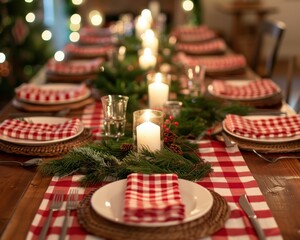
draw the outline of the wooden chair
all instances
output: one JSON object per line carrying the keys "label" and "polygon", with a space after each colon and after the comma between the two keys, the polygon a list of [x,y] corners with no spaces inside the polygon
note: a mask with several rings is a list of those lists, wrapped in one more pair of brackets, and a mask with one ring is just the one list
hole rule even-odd
{"label": "wooden chair", "polygon": [[262,77],[269,78],[271,77],[276,63],[278,53],[286,27],[285,23],[278,21],[265,21],[259,26],[258,33],[254,49],[251,66],[252,70]]}
{"label": "wooden chair", "polygon": [[[299,75],[300,69],[300,54],[292,56],[289,60],[288,65],[288,69],[286,83],[285,99],[286,101],[289,105],[293,105],[295,107],[293,107],[297,113],[300,113],[300,95],[299,91],[300,87],[300,73]],[[292,89],[295,89],[298,95],[296,98],[295,104],[291,97],[291,93]],[[298,80],[297,82],[295,81]]]}

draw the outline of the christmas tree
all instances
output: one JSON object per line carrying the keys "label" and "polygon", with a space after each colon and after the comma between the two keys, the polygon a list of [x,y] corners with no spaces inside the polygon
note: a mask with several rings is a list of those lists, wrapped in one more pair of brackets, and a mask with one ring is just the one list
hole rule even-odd
{"label": "christmas tree", "polygon": [[13,89],[17,86],[24,82],[27,82],[45,63],[53,54],[50,42],[42,39],[42,34],[46,29],[43,23],[42,5],[42,1],[32,0],[0,0],[0,94],[1,98],[5,98],[13,96]]}

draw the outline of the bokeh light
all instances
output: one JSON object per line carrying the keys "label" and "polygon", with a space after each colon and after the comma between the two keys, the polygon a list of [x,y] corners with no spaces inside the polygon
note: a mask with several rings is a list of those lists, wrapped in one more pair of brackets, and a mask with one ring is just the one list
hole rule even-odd
{"label": "bokeh light", "polygon": [[80,34],[77,32],[72,32],[69,36],[70,41],[73,42],[78,42],[80,38]]}
{"label": "bokeh light", "polygon": [[192,1],[190,0],[184,0],[182,4],[183,10],[186,11],[191,11],[194,7],[194,5]]}
{"label": "bokeh light", "polygon": [[44,41],[48,41],[52,38],[52,34],[51,31],[47,30],[46,30],[44,31],[43,31],[41,36]]}
{"label": "bokeh light", "polygon": [[29,23],[31,23],[35,21],[35,14],[31,12],[29,12],[25,17],[26,21]]}
{"label": "bokeh light", "polygon": [[103,17],[101,16],[100,12],[96,10],[92,10],[89,14],[89,18],[92,24],[92,25],[97,26],[101,25],[102,21],[103,21]]}
{"label": "bokeh light", "polygon": [[0,52],[0,63],[4,63],[6,59],[6,55],[2,52]]}
{"label": "bokeh light", "polygon": [[65,57],[65,55],[63,51],[57,51],[54,55],[54,59],[57,61],[63,61]]}

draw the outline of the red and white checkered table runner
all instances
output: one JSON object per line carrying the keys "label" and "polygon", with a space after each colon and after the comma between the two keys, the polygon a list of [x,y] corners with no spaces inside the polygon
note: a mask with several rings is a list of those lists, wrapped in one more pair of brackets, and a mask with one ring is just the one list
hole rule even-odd
{"label": "red and white checkered table runner", "polygon": [[[205,140],[199,142],[199,155],[207,161],[211,163],[214,171],[208,176],[197,183],[218,193],[226,199],[230,207],[231,211],[230,217],[226,222],[224,227],[206,239],[257,239],[255,232],[248,219],[238,203],[239,196],[246,193],[250,202],[252,205],[265,234],[268,239],[282,239],[279,229],[265,200],[257,184],[237,147],[229,149],[226,149],[223,143],[215,141]],[[60,190],[67,194],[70,188],[79,188],[80,200],[92,190],[96,188],[81,188],[78,183],[79,175],[75,175],[59,179],[54,176],[44,196],[44,197],[30,228],[26,239],[37,239],[49,213],[50,200],[52,199],[54,190]],[[92,239],[100,239],[87,233],[79,224],[76,215],[76,211],[72,211],[70,219],[70,226],[68,232],[69,239],[87,240]],[[66,200],[60,211],[54,213],[51,225],[48,232],[48,239],[58,239],[66,211],[65,212]],[[90,117],[83,117],[86,126],[101,123],[99,116],[101,112],[101,104],[97,104],[89,106],[85,109],[85,113]],[[95,120],[92,116],[96,116]]]}

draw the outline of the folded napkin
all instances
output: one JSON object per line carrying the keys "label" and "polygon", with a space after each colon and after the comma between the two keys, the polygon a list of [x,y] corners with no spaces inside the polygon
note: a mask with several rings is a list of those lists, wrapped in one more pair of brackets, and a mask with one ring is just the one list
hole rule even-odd
{"label": "folded napkin", "polygon": [[67,54],[74,55],[80,57],[94,57],[105,56],[109,51],[113,49],[113,46],[83,46],[70,43],[71,44],[67,44],[64,48],[64,52]]}
{"label": "folded napkin", "polygon": [[198,57],[187,56],[187,55],[183,53],[179,53],[177,56],[178,61],[185,65],[189,66],[202,65],[206,66],[206,71],[209,72],[215,72],[230,71],[240,69],[242,69],[246,67],[246,60],[244,56],[240,54],[234,54],[222,56]]}
{"label": "folded napkin", "polygon": [[177,38],[179,42],[201,42],[210,40],[216,38],[217,36],[216,32],[209,28],[208,26],[204,25],[199,25],[201,26],[193,27],[189,27],[183,26],[185,27],[180,27],[174,30],[171,34],[173,36]]}
{"label": "folded napkin", "polygon": [[18,119],[8,119],[4,121],[0,124],[0,135],[7,136],[12,138],[29,140],[44,141],[60,139],[73,136],[78,133],[81,123],[80,119],[76,118],[73,118],[68,120],[63,123],[58,124],[38,123],[29,122]]}
{"label": "folded napkin", "polygon": [[217,53],[224,52],[226,48],[226,44],[225,44],[224,40],[220,39],[217,39],[197,44],[193,43],[180,43],[176,44],[176,50],[178,51],[182,51],[188,54],[204,54]]}
{"label": "folded napkin", "polygon": [[292,137],[300,134],[300,115],[287,116],[255,119],[246,118],[238,115],[228,114],[225,119],[224,123],[227,129],[231,132],[243,137],[258,139],[266,139],[279,138]]}
{"label": "folded napkin", "polygon": [[141,223],[165,222],[170,221],[182,221],[185,216],[185,207],[180,195],[177,175],[173,174],[153,174],[149,175],[145,174],[134,173],[127,176],[127,184],[125,194],[124,212],[123,214],[124,222]]}
{"label": "folded napkin", "polygon": [[47,71],[53,73],[58,74],[71,75],[86,74],[96,72],[99,70],[101,65],[104,61],[105,60],[101,58],[97,58],[89,60],[81,60],[65,61],[59,62],[52,58],[48,62],[46,66],[47,66]]}
{"label": "folded napkin", "polygon": [[244,85],[233,85],[229,83],[226,83],[226,81],[219,80],[215,80],[212,82],[213,90],[216,95],[220,95],[227,96],[235,98],[250,98],[248,99],[259,97],[265,97],[273,94],[278,93],[278,86],[270,79],[263,79],[261,80],[251,81]]}
{"label": "folded napkin", "polygon": [[56,104],[62,103],[69,100],[75,100],[82,97],[86,95],[89,90],[88,89],[85,84],[76,85],[64,88],[55,88],[47,87],[47,83],[46,85],[41,85],[29,84],[25,83],[15,89],[16,98],[19,100],[35,102],[36,103],[58,103]]}

